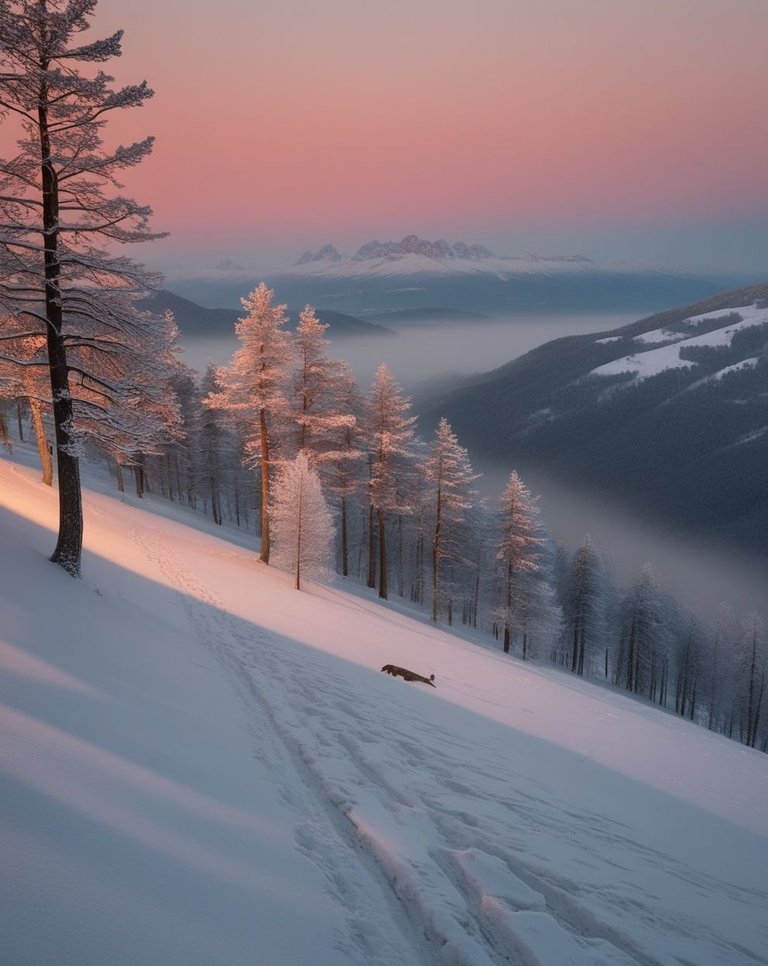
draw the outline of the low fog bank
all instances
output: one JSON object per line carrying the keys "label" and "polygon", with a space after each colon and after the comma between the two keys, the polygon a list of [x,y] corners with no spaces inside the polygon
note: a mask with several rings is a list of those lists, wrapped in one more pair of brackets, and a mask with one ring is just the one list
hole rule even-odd
{"label": "low fog bank", "polygon": [[544,343],[561,337],[610,330],[634,321],[642,315],[633,314],[516,316],[496,320],[401,326],[396,328],[396,337],[339,338],[333,341],[333,353],[349,362],[362,386],[369,384],[378,365],[383,361],[389,365],[399,383],[412,392],[420,383],[457,376],[463,377],[492,370]]}
{"label": "low fog bank", "polygon": [[[367,389],[379,364],[386,361],[399,383],[412,393],[421,383],[491,370],[548,341],[561,337],[610,330],[634,321],[643,315],[634,312],[621,314],[518,316],[484,322],[475,321],[463,323],[452,320],[444,324],[398,326],[395,335],[369,335],[336,337],[332,342],[330,354],[348,361],[362,387]],[[224,336],[186,337],[182,339],[187,364],[202,372],[210,361],[220,365],[228,362],[237,344],[233,334]]]}
{"label": "low fog bank", "polygon": [[699,613],[715,616],[721,602],[729,602],[742,614],[754,609],[768,615],[768,566],[750,556],[731,551],[712,541],[654,526],[652,520],[639,518],[602,496],[593,495],[552,479],[532,468],[521,465],[502,469],[497,466],[480,466],[483,475],[475,484],[487,498],[491,507],[495,507],[512,468],[517,469],[533,493],[539,495],[542,517],[556,539],[575,549],[589,532],[595,546],[607,561],[621,586],[627,586],[645,563],[651,564],[662,580],[682,604],[693,607]]}
{"label": "low fog bank", "polygon": [[[676,534],[629,514],[618,505],[547,478],[533,467],[516,466],[534,493],[540,494],[542,515],[556,538],[575,548],[589,531],[597,548],[609,559],[621,585],[629,583],[645,563],[651,563],[678,598],[704,613],[713,613],[722,601],[728,601],[743,613],[753,608],[768,612],[768,566],[728,551],[714,543]],[[493,369],[553,338],[614,329],[641,317],[636,313],[620,315],[587,315],[516,317],[490,322],[400,327],[395,336],[339,337],[332,342],[331,354],[350,362],[364,392],[368,387],[378,364],[388,362],[399,382],[412,394],[425,384],[469,375]],[[192,338],[183,340],[186,362],[201,372],[210,361],[220,365],[228,362],[237,344],[233,333],[230,337]],[[485,466],[478,485],[493,505],[499,497],[511,467]],[[461,439],[462,443],[472,452],[472,439]]]}

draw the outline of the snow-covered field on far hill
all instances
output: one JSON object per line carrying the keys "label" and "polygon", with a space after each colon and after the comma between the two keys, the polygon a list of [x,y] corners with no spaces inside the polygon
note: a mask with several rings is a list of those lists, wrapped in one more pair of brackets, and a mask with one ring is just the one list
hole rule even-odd
{"label": "snow-covered field on far hill", "polygon": [[[455,966],[628,964],[751,964],[768,962],[768,758],[647,706],[550,668],[528,665],[421,623],[338,584],[293,591],[290,577],[259,565],[252,551],[179,521],[89,491],[84,580],[74,581],[45,560],[53,545],[55,496],[36,482],[36,472],[0,459],[0,962],[9,966]],[[436,675],[437,690],[385,676],[378,671],[388,661]]]}

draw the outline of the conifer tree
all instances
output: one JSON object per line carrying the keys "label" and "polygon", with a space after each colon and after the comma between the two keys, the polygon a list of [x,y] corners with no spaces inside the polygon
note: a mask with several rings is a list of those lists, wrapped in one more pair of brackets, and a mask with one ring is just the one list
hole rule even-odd
{"label": "conifer tree", "polygon": [[297,447],[322,460],[325,453],[332,450],[340,432],[356,422],[355,416],[345,409],[345,398],[348,394],[347,381],[351,375],[348,365],[328,356],[327,352],[330,342],[325,336],[328,325],[320,322],[311,306],[307,306],[300,314],[295,336],[297,367],[294,386],[294,416],[297,426]]}
{"label": "conifer tree", "polygon": [[567,586],[567,599],[564,617],[564,632],[570,648],[570,670],[581,676],[585,674],[585,662],[590,650],[597,651],[597,642],[602,639],[605,605],[603,586],[602,562],[592,543],[591,536],[587,535],[572,559]]}
{"label": "conifer tree", "polygon": [[500,579],[500,598],[497,611],[504,633],[503,645],[505,653],[509,651],[515,626],[522,623],[529,576],[540,569],[544,541],[540,530],[537,500],[514,470],[510,475],[501,499],[499,514],[500,536],[498,540],[496,556]]}
{"label": "conifer tree", "polygon": [[[18,333],[24,331],[22,322],[11,315],[0,321],[0,397],[15,400],[19,406],[23,399],[29,407],[42,469],[42,483],[52,487],[53,477],[53,467],[45,425],[44,414],[49,405],[50,397],[50,386],[46,353],[46,339],[42,333],[19,338]],[[12,357],[3,349],[4,345],[12,346]]]}
{"label": "conifer tree", "polygon": [[730,665],[729,657],[737,647],[738,635],[736,618],[730,605],[721,602],[712,630],[708,636],[708,646],[703,654],[704,674],[703,700],[708,709],[708,720],[707,725],[710,730],[725,732],[731,684]]}
{"label": "conifer tree", "polygon": [[675,712],[693,721],[696,712],[697,704],[701,696],[701,687],[700,676],[705,634],[700,622],[694,614],[688,614],[687,626],[680,627],[677,637],[675,688]]}
{"label": "conifer tree", "polygon": [[242,303],[247,314],[236,323],[235,331],[240,344],[228,366],[220,368],[216,374],[217,390],[206,397],[205,405],[226,411],[242,429],[247,460],[261,470],[261,560],[268,565],[270,558],[270,481],[273,458],[273,447],[280,420],[285,419],[290,410],[290,380],[294,351],[290,335],[285,329],[287,318],[285,305],[273,305],[274,292],[262,282]]}
{"label": "conifer tree", "polygon": [[275,482],[271,507],[275,549],[275,563],[294,572],[296,589],[300,590],[302,576],[321,576],[328,573],[334,535],[332,516],[323,495],[319,474],[312,466],[306,452],[302,450],[294,460],[284,462]]}
{"label": "conifer tree", "polygon": [[365,457],[364,433],[362,423],[363,404],[357,383],[347,363],[341,362],[334,368],[332,380],[333,406],[342,419],[337,419],[323,441],[323,448],[315,456],[323,485],[338,500],[339,524],[341,543],[341,571],[344,576],[349,575],[349,504],[363,488],[363,469]]}
{"label": "conifer tree", "polygon": [[378,550],[379,598],[388,598],[388,567],[386,533],[386,524],[390,514],[408,512],[409,506],[406,498],[408,465],[413,443],[415,417],[410,416],[410,400],[402,393],[386,363],[378,367],[367,402],[367,415],[366,424],[369,450],[370,548],[372,552],[374,534],[373,527],[374,513],[377,523]]}
{"label": "conifer tree", "polygon": [[665,703],[668,654],[671,638],[671,630],[666,599],[661,590],[657,576],[650,565],[644,565],[623,601],[622,642],[617,670],[626,689],[635,693],[643,693],[654,699],[661,696],[660,703]]}
{"label": "conifer tree", "polygon": [[460,445],[447,420],[442,417],[436,430],[428,458],[425,463],[425,475],[431,490],[432,514],[434,523],[432,533],[432,620],[437,621],[441,608],[442,572],[444,560],[457,558],[461,550],[458,539],[458,530],[477,497],[477,491],[472,489],[472,482],[479,477],[473,472],[466,449]]}
{"label": "conifer tree", "polygon": [[766,636],[765,625],[757,613],[753,611],[745,620],[738,655],[738,666],[737,673],[741,711],[741,722],[740,735],[742,742],[750,747],[755,747],[763,713],[768,673],[768,637]]}
{"label": "conifer tree", "polygon": [[115,393],[120,387],[105,383],[100,374],[102,357],[114,352],[126,334],[147,328],[148,318],[135,311],[135,299],[144,295],[151,279],[130,260],[107,252],[117,243],[133,243],[159,237],[148,229],[150,210],[114,192],[120,170],[138,165],[152,150],[153,138],[112,149],[105,147],[101,134],[111,112],[142,105],[153,94],[145,82],[113,90],[112,78],[99,69],[93,76],[81,70],[120,55],[122,31],[102,40],[80,43],[78,36],[87,30],[98,0],[0,0],[0,109],[6,120],[19,125],[19,153],[13,158],[0,161],[0,259],[4,265],[0,285],[0,308],[28,323],[29,332],[46,337],[57,458],[60,513],[58,540],[51,559],[76,577],[80,571],[83,526],[79,468],[79,446],[72,388],[73,380],[95,392]]}

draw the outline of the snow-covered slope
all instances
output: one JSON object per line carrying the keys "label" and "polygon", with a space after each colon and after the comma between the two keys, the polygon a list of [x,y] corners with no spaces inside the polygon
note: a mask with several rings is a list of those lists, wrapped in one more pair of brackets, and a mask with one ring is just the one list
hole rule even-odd
{"label": "snow-covered slope", "polygon": [[646,317],[618,329],[552,340],[503,366],[438,395],[422,406],[421,429],[427,435],[442,417],[447,418],[476,461],[533,471],[599,498],[606,495],[657,527],[670,527],[768,559],[768,492],[765,486],[768,442],[768,282],[723,292],[707,300]]}
{"label": "snow-covered slope", "polygon": [[[56,513],[54,498],[27,469],[0,460],[0,798],[1,962],[20,966],[173,966],[462,964],[469,966],[653,963],[750,964],[767,961],[768,757],[609,691],[456,638],[336,584],[295,592],[287,575],[260,566],[251,550],[185,524],[183,512],[156,504],[163,517],[94,491],[87,495],[85,579],[76,583],[47,561]],[[378,672],[389,661],[437,674],[437,690],[411,685]]]}
{"label": "snow-covered slope", "polygon": [[[630,373],[640,379],[656,375],[668,369],[692,367],[697,363],[684,357],[686,350],[703,348],[724,349],[731,346],[735,334],[754,327],[768,325],[768,306],[755,304],[745,307],[731,308],[689,317],[673,329],[658,329],[639,334],[632,339],[633,350],[630,354],[597,367],[589,374],[600,376],[609,376]],[[741,368],[745,360],[738,360],[711,375],[717,378]],[[756,364],[757,359],[749,359],[751,365]],[[707,328],[703,334],[697,331],[703,327]],[[599,340],[603,345],[609,340]]]}

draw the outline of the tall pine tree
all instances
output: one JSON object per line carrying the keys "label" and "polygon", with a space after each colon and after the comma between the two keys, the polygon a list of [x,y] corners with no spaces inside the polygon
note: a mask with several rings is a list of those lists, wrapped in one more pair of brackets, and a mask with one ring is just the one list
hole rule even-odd
{"label": "tall pine tree", "polygon": [[290,335],[285,329],[287,318],[285,305],[273,305],[274,292],[262,283],[242,302],[246,315],[237,322],[235,331],[240,344],[228,366],[220,368],[216,374],[217,390],[207,396],[205,402],[211,407],[226,411],[243,430],[247,459],[261,470],[261,560],[268,565],[270,557],[270,485],[275,437],[280,422],[290,410],[290,381],[294,352]]}

